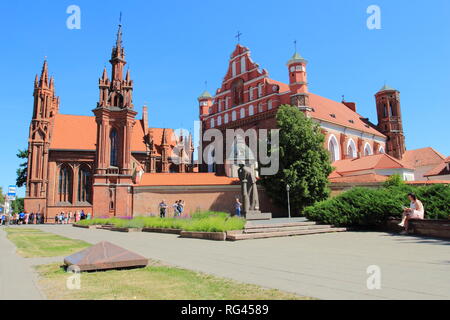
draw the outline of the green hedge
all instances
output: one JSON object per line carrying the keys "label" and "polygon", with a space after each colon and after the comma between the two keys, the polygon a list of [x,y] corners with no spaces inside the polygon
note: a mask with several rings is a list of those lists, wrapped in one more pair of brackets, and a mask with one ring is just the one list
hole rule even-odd
{"label": "green hedge", "polygon": [[393,185],[378,189],[360,188],[354,188],[334,198],[324,201],[318,203],[305,209],[304,214],[308,219],[338,226],[349,226],[372,227],[383,225],[389,217],[401,217],[403,211],[401,206],[409,206],[408,193],[413,192],[423,202],[425,209],[425,217],[428,219],[448,219],[450,212],[450,186],[446,185],[438,185],[418,187],[407,185]]}

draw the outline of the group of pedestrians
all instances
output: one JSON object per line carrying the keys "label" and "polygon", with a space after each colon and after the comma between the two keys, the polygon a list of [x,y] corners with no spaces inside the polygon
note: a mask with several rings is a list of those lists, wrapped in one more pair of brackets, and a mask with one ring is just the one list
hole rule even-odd
{"label": "group of pedestrians", "polygon": [[[172,205],[173,211],[173,216],[175,217],[179,217],[183,214],[185,206],[185,202],[182,200],[178,200]],[[168,212],[167,212],[169,207],[166,203],[165,199],[164,201],[163,199],[162,201],[159,205],[160,216],[161,218],[165,218],[167,216]]]}
{"label": "group of pedestrians", "polygon": [[45,223],[44,219],[44,215],[40,213],[29,213],[25,211],[21,211],[23,212],[10,214],[8,213],[2,213],[0,216],[0,225],[18,225],[39,224],[43,224]]}
{"label": "group of pedestrians", "polygon": [[81,220],[90,220],[91,218],[91,213],[85,213],[84,210],[80,210],[82,211],[68,212],[61,212],[54,217],[55,224],[68,224],[75,223]]}

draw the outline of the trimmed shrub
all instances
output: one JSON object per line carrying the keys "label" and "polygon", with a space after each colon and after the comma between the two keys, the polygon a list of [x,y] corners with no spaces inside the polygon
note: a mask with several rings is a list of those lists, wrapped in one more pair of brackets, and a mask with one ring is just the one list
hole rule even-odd
{"label": "trimmed shrub", "polygon": [[376,227],[384,224],[390,216],[400,218],[403,211],[402,206],[409,206],[408,193],[413,192],[423,202],[425,209],[425,214],[427,219],[448,219],[450,211],[450,187],[445,185],[437,185],[422,187],[415,187],[404,184],[394,183],[385,184],[388,186],[379,189],[359,188],[354,188],[334,198],[324,201],[318,203],[305,209],[304,213],[308,219],[338,226]]}

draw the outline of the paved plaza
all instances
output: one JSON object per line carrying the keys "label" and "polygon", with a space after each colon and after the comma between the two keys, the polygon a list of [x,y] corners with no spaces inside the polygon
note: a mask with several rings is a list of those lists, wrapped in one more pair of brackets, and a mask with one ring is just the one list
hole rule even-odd
{"label": "paved plaza", "polygon": [[[92,230],[75,228],[68,225],[44,225],[33,227],[70,238],[83,240],[93,244],[106,240],[147,257],[185,268],[245,282],[322,299],[450,299],[450,241],[406,236],[401,236],[375,232],[352,232],[234,242],[216,242],[203,240],[179,238],[175,235],[148,233],[123,233],[104,230]],[[5,233],[0,231],[1,258],[0,267],[2,283],[16,281],[20,290],[14,293],[19,297],[22,291],[36,292],[32,287],[33,278],[26,269],[25,264],[30,264],[12,255],[11,243],[6,247]],[[373,264],[381,269],[381,290],[367,290],[367,268]],[[27,277],[19,281],[5,277],[5,271],[18,269]],[[5,299],[4,289],[0,294],[0,299]],[[36,298],[37,294],[29,295]]]}

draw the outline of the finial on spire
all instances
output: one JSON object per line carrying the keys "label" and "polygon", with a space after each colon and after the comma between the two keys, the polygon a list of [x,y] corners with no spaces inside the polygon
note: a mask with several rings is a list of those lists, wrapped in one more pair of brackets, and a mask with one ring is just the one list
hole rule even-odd
{"label": "finial on spire", "polygon": [[297,40],[294,40],[294,53],[297,53]]}
{"label": "finial on spire", "polygon": [[116,46],[117,48],[122,47],[122,12],[120,12],[119,22],[119,26],[117,35]]}
{"label": "finial on spire", "polygon": [[238,39],[238,44],[240,44],[241,37],[243,34],[239,31],[238,31],[236,36],[234,37]]}

